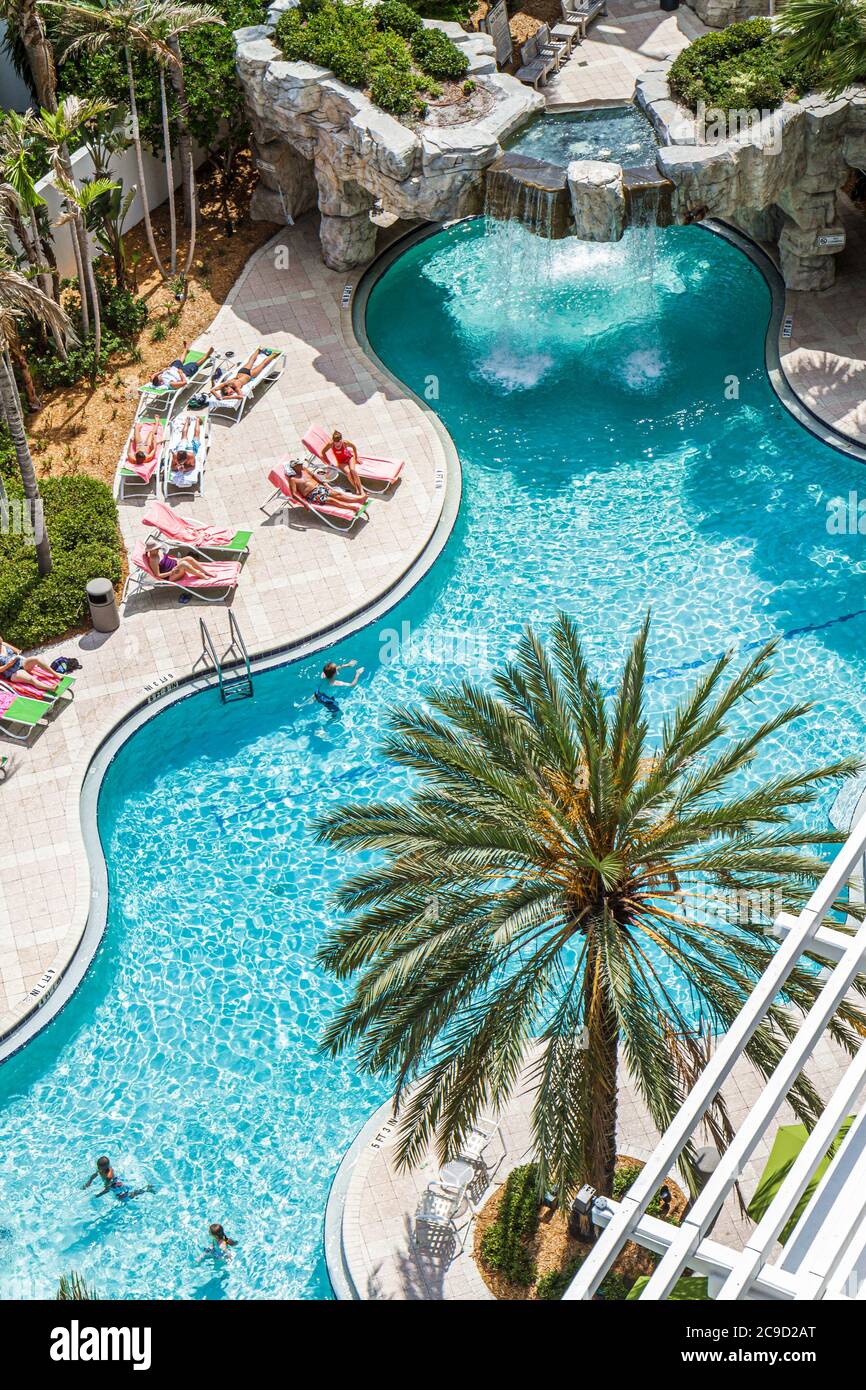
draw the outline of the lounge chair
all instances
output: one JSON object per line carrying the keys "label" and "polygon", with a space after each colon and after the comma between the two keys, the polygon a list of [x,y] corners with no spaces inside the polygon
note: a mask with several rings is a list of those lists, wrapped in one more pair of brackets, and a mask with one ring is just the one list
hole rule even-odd
{"label": "lounge chair", "polygon": [[[153,575],[147,562],[144,543],[135,546],[129,558],[129,572],[124,589],[121,602],[125,603],[131,597],[156,589],[171,587],[188,592],[195,592],[206,602],[223,602],[229,591],[235,588],[239,581],[241,567],[238,561],[209,561],[204,566],[209,575],[206,579],[190,578],[183,580],[172,580],[170,574],[157,580]],[[227,590],[226,594],[209,595],[207,591],[212,590]]]}
{"label": "lounge chair", "polygon": [[[212,415],[224,414],[240,420],[248,403],[252,399],[264,381],[275,382],[282,376],[286,364],[284,351],[272,352],[272,361],[270,366],[258,373],[242,390],[240,396],[226,399],[207,393],[207,407]],[[230,381],[241,365],[233,359],[231,365],[225,369],[219,382],[213,382],[212,387]],[[265,350],[260,347],[257,352]]]}
{"label": "lounge chair", "polygon": [[[122,500],[128,491],[148,491],[152,480],[156,479],[156,486],[159,486],[158,476],[167,427],[167,423],[150,414],[135,418],[128,434],[119,458],[115,475],[113,491],[116,499]],[[153,424],[157,425],[156,450],[153,461],[139,465],[130,463],[127,455],[136,425]]]}
{"label": "lounge chair", "polygon": [[45,726],[50,712],[57,704],[61,696],[71,689],[73,678],[65,676],[53,693],[46,692],[38,697],[21,694],[12,683],[5,680],[0,681],[0,727],[6,736],[18,742],[26,742],[36,728]]}
{"label": "lounge chair", "polygon": [[537,35],[533,35],[520,49],[520,65],[515,76],[521,81],[532,86],[537,90],[540,84],[544,82],[554,69],[555,64],[553,56],[541,54]]}
{"label": "lounge chair", "polygon": [[[207,409],[194,411],[186,410],[175,419],[161,455],[159,493],[164,501],[172,495],[178,496],[190,493],[203,494],[206,464],[210,441],[210,429]],[[201,421],[202,426],[194,468],[181,475],[170,466],[175,453],[193,438],[195,421]]]}
{"label": "lounge chair", "polygon": [[[358,454],[358,472],[365,481],[368,491],[377,492],[385,492],[396,483],[405,465],[405,461]],[[302,442],[309,455],[308,462],[312,464],[314,460],[328,467],[334,467],[330,459],[326,460],[324,456],[325,447],[330,443],[330,434],[319,425],[309,425]]]}
{"label": "lounge chair", "polygon": [[170,545],[181,546],[206,558],[212,554],[227,554],[239,559],[248,553],[252,530],[240,530],[220,529],[181,515],[165,502],[155,501],[145,509],[143,524],[152,529],[147,539],[160,540]]}
{"label": "lounge chair", "polygon": [[139,387],[140,398],[136,416],[153,411],[169,420],[182,399],[195,389],[203,387],[217,364],[212,353],[206,358],[204,350],[187,351],[185,361],[198,363],[198,368],[194,376],[190,377],[186,385],[180,386],[176,389],[147,383]]}
{"label": "lounge chair", "polygon": [[354,509],[336,504],[317,504],[307,501],[301,502],[292,496],[284,467],[272,469],[268,475],[268,481],[273,485],[275,490],[260,509],[267,514],[269,505],[276,499],[280,499],[280,509],[285,508],[291,511],[306,512],[320,518],[332,529],[340,531],[350,531],[360,517],[367,517],[367,504],[358,509]]}

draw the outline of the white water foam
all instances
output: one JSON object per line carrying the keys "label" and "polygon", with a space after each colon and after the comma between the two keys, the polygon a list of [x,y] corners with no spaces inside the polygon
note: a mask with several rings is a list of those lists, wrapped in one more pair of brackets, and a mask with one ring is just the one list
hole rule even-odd
{"label": "white water foam", "polygon": [[626,385],[632,390],[645,392],[653,389],[656,384],[665,374],[668,362],[659,348],[642,348],[630,353],[622,362],[622,375]]}
{"label": "white water foam", "polygon": [[504,393],[535,388],[554,364],[553,356],[545,353],[523,354],[504,342],[496,344],[486,358],[477,365],[478,375],[490,384],[498,386]]}

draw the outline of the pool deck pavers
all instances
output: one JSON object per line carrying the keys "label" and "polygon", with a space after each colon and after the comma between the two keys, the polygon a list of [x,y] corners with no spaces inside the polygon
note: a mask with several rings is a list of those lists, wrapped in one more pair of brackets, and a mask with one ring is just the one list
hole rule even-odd
{"label": "pool deck pavers", "polygon": [[658,0],[608,0],[608,14],[593,21],[582,44],[576,46],[571,57],[543,89],[550,107],[589,105],[632,101],[636,77],[654,63],[677,55],[695,38],[708,31],[691,9],[682,4],[675,12],[660,11]]}
{"label": "pool deck pavers", "polygon": [[[341,300],[345,286],[360,276],[332,273],[320,261],[315,218],[308,217],[254,256],[206,336],[198,341],[233,349],[242,361],[258,343],[280,346],[288,363],[280,381],[262,388],[240,422],[214,421],[203,497],[176,502],[177,509],[205,522],[253,529],[251,547],[232,606],[251,655],[299,639],[357,611],[393,585],[426,546],[441,513],[446,472],[454,456],[436,418],[381,375],[356,344]],[[75,696],[25,748],[0,738],[0,750],[12,757],[12,772],[0,785],[0,1037],[45,998],[78,946],[90,905],[90,873],[80,829],[79,796],[83,774],[103,735],[156,684],[188,674],[201,651],[199,619],[204,616],[220,652],[230,644],[226,606],[181,599],[176,589],[130,599],[119,631],[105,639],[91,633],[52,645],[46,656],[75,655],[84,667],[76,676]],[[266,474],[279,459],[300,452],[300,437],[312,421],[339,428],[369,452],[406,458],[403,478],[390,495],[371,501],[370,518],[349,535],[334,534],[316,520],[267,520],[259,509],[272,490]],[[119,503],[121,529],[127,548],[144,537],[141,500]]]}

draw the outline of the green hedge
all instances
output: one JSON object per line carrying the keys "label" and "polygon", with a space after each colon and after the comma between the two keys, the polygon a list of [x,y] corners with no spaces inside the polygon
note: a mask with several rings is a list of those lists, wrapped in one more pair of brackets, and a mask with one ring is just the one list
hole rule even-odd
{"label": "green hedge", "polygon": [[[117,526],[117,508],[109,486],[85,475],[45,479],[40,485],[43,500],[45,524],[52,547],[53,572],[44,579],[38,576],[35,547],[27,544],[22,536],[0,533],[0,635],[25,650],[61,636],[69,630],[84,625],[87,615],[85,587],[88,580],[104,576],[117,585],[121,577],[121,544]],[[7,479],[5,485],[10,501],[24,497],[20,482]]]}
{"label": "green hedge", "polygon": [[694,111],[702,100],[708,108],[716,108],[726,112],[733,110],[774,110],[789,96],[795,97],[810,89],[809,73],[788,58],[782,40],[775,35],[768,19],[759,18],[729,26],[726,30],[709,33],[691,43],[675,60],[669,73],[671,95]]}
{"label": "green hedge", "polygon": [[367,9],[362,0],[301,0],[301,5],[281,15],[276,25],[276,39],[286,59],[309,61],[331,70],[339,80],[355,87],[368,88],[373,102],[393,115],[424,114],[423,94],[431,91],[430,79],[463,77],[468,69],[468,58],[440,31],[424,31],[415,8],[395,0],[385,0],[381,5]]}
{"label": "green hedge", "polygon": [[538,1174],[537,1165],[529,1164],[515,1168],[508,1177],[495,1222],[483,1233],[480,1248],[481,1259],[489,1270],[501,1273],[513,1283],[523,1286],[530,1286],[536,1278],[536,1269],[523,1243],[534,1235],[539,1221]]}

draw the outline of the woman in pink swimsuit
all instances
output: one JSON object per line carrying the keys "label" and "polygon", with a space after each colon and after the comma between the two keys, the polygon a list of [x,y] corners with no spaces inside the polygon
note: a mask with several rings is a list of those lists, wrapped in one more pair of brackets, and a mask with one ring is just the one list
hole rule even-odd
{"label": "woman in pink swimsuit", "polygon": [[331,439],[325,447],[322,453],[323,462],[328,462],[328,453],[332,452],[334,465],[338,468],[350,482],[356,493],[364,499],[368,496],[367,492],[362,483],[358,470],[358,454],[356,446],[352,443],[345,440],[339,430],[334,430]]}

